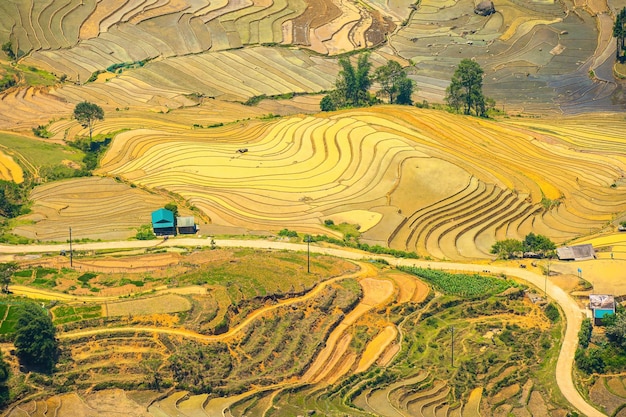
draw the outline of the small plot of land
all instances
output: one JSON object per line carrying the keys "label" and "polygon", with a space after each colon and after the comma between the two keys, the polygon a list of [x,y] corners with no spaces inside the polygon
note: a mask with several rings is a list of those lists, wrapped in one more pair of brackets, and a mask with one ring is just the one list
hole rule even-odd
{"label": "small plot of land", "polygon": [[14,159],[0,150],[0,179],[7,181],[12,181],[16,183],[20,183],[24,180],[22,168],[16,163]]}
{"label": "small plot of land", "polygon": [[175,313],[189,310],[192,307],[190,301],[181,296],[173,294],[160,295],[162,296],[145,298],[136,300],[132,300],[107,303],[105,307],[107,316],[112,317],[117,316],[140,315],[145,315],[165,313]]}
{"label": "small plot of land", "polygon": [[42,241],[66,241],[68,237],[68,229],[72,228],[73,239],[78,240],[84,238],[109,240],[114,239],[124,239],[134,236],[138,227],[151,222],[150,213],[170,201],[166,197],[126,185],[109,178],[88,177],[50,183],[36,187],[30,196],[33,201],[32,213],[22,218],[32,222],[32,224],[23,224],[14,229],[15,234]]}

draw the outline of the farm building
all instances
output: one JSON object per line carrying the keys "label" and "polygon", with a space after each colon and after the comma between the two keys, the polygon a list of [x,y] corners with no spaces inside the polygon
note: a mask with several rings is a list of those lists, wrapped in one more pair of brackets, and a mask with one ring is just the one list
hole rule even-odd
{"label": "farm building", "polygon": [[195,234],[197,230],[195,222],[195,218],[192,216],[180,216],[176,218],[176,224],[177,230],[179,234]]}
{"label": "farm building", "polygon": [[589,297],[589,305],[592,312],[594,325],[601,325],[604,317],[615,314],[615,301],[613,296],[609,295],[591,294]]}
{"label": "farm building", "polygon": [[152,212],[151,216],[152,220],[152,224],[153,230],[155,235],[159,236],[168,235],[175,235],[176,231],[174,217],[173,213],[169,210],[162,208]]}
{"label": "farm building", "polygon": [[557,255],[559,260],[574,261],[578,261],[596,259],[596,255],[593,246],[590,244],[585,244],[581,245],[571,246],[566,246],[557,248]]}

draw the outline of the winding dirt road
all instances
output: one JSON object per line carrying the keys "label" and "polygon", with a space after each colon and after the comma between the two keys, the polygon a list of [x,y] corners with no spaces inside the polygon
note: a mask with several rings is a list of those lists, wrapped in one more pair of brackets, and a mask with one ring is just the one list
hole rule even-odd
{"label": "winding dirt road", "polygon": [[59,335],[59,338],[64,339],[83,337],[114,332],[134,333],[141,332],[146,332],[164,334],[178,335],[202,341],[209,342],[222,341],[233,337],[253,321],[269,311],[285,306],[292,305],[312,298],[316,296],[326,287],[336,281],[351,278],[362,278],[370,276],[372,274],[370,265],[360,264],[360,268],[357,272],[341,275],[322,282],[310,291],[301,296],[282,300],[272,305],[266,306],[254,311],[241,322],[228,330],[230,331],[217,335],[206,335],[183,329],[151,327],[141,327],[133,326],[106,328],[101,328],[71,332],[66,332]]}
{"label": "winding dirt road", "polygon": [[[557,383],[564,397],[580,412],[589,417],[605,417],[606,415],[589,405],[576,389],[572,378],[573,360],[577,344],[577,336],[584,314],[573,299],[558,286],[550,282],[546,282],[545,277],[523,269],[490,265],[489,270],[493,273],[502,273],[525,280],[538,288],[546,288],[547,294],[560,305],[566,317],[566,329],[556,367],[556,375]],[[485,269],[485,265],[441,262],[432,262],[392,258],[386,256],[376,255],[354,250],[326,248],[311,245],[310,252],[326,254],[348,259],[357,260],[372,258],[383,258],[393,265],[415,266],[428,268],[475,272],[480,273]],[[164,241],[130,241],[86,243],[73,245],[75,250],[90,250],[176,246],[210,246],[211,239],[184,238]],[[258,240],[216,240],[217,247],[243,247],[265,249],[281,249],[299,251],[306,251],[307,246],[303,244]],[[56,244],[52,245],[0,245],[0,255],[52,252],[57,253],[61,250],[69,250],[68,244]],[[64,335],[61,337],[77,337],[78,334],[85,335],[104,333],[112,329],[96,329]],[[229,335],[239,330],[264,311],[261,309],[228,332]],[[179,334],[188,337],[201,337],[212,341],[224,336],[206,336],[180,330]],[[132,331],[161,332],[172,332],[178,329],[157,329],[148,327],[142,328],[132,328]],[[276,308],[284,304],[279,304],[267,308]],[[315,288],[320,291],[324,283]],[[326,285],[331,282],[326,280]]]}

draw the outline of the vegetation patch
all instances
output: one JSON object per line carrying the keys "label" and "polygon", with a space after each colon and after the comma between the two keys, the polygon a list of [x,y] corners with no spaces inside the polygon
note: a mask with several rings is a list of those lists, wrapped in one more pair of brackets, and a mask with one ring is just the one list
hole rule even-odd
{"label": "vegetation patch", "polygon": [[412,267],[399,267],[400,270],[411,273],[432,284],[438,289],[447,294],[456,295],[473,298],[498,294],[516,285],[514,282],[505,279],[475,274],[455,274],[440,270]]}
{"label": "vegetation patch", "polygon": [[99,305],[89,304],[91,305],[61,305],[54,307],[51,311],[53,318],[53,324],[58,325],[75,322],[102,317],[102,307]]}

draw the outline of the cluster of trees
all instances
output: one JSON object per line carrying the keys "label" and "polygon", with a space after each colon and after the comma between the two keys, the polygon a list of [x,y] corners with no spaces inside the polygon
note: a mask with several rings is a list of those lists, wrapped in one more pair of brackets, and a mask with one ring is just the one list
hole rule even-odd
{"label": "cluster of trees", "polygon": [[605,338],[599,335],[593,338],[592,324],[591,319],[584,319],[578,335],[578,346],[575,356],[575,363],[579,369],[588,374],[610,372],[615,373],[624,372],[626,369],[626,312],[619,307],[617,313],[614,315],[605,316],[602,320],[605,328]]}
{"label": "cluster of trees", "polygon": [[19,359],[21,364],[27,368],[38,372],[47,373],[52,373],[59,357],[59,352],[58,341],[56,338],[56,330],[49,315],[43,307],[33,303],[27,303],[21,306],[21,312],[17,321],[14,343],[16,350],[16,354]]}
{"label": "cluster of trees", "polygon": [[[406,72],[397,61],[390,61],[375,70],[374,74],[371,74],[371,65],[368,52],[359,56],[355,68],[348,58],[340,58],[339,63],[342,68],[336,81],[336,88],[323,98],[320,103],[321,111],[332,111],[343,108],[367,106],[381,102],[381,98],[386,98],[389,103],[411,105],[412,101],[411,96],[414,90],[414,82],[408,78]],[[376,95],[372,95],[369,90],[374,83],[378,83],[380,88]]]}
{"label": "cluster of trees", "polygon": [[617,14],[614,24],[613,29],[613,35],[616,39],[617,45],[616,55],[617,59],[620,63],[626,62],[626,50],[625,46],[626,42],[626,6]]}
{"label": "cluster of trees", "polygon": [[14,51],[13,45],[11,41],[6,41],[1,47],[2,51],[7,55],[9,59],[14,60],[16,59],[16,55]]}
{"label": "cluster of trees", "polygon": [[485,97],[482,90],[483,70],[478,63],[470,59],[463,59],[460,63],[455,71],[450,84],[446,90],[446,95],[445,99],[448,105],[458,112],[462,109],[464,114],[469,115],[473,113],[477,116],[483,117],[487,116],[487,111],[495,107],[495,100]]}
{"label": "cluster of trees", "polygon": [[[321,111],[333,111],[338,109],[368,106],[385,101],[392,104],[412,105],[412,95],[415,89],[415,83],[409,79],[405,70],[397,61],[390,60],[384,65],[377,68],[371,75],[371,65],[368,53],[359,56],[355,67],[348,58],[339,59],[339,63],[342,68],[336,81],[335,89],[321,99],[320,106]],[[495,100],[484,96],[482,89],[482,84],[484,72],[478,63],[470,59],[463,59],[455,71],[450,84],[446,91],[445,99],[449,107],[456,111],[469,115],[473,114],[482,117],[486,117],[489,110],[495,107]],[[370,94],[370,89],[375,82],[379,87],[375,95]]]}
{"label": "cluster of trees", "polygon": [[9,218],[13,218],[28,212],[28,196],[31,186],[31,181],[26,181],[19,185],[11,181],[0,180],[0,217]]}
{"label": "cluster of trees", "polygon": [[556,246],[548,237],[541,235],[537,235],[532,232],[527,235],[523,241],[512,239],[507,239],[495,242],[490,251],[491,253],[496,255],[500,259],[511,259],[521,257],[526,253],[532,253],[540,257],[553,257]]}

